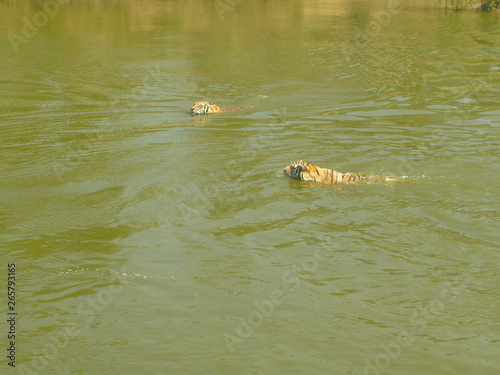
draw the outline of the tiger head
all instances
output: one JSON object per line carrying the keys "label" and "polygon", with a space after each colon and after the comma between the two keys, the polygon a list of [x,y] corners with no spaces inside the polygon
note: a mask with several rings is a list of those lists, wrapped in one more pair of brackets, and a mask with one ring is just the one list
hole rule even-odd
{"label": "tiger head", "polygon": [[206,114],[211,113],[220,112],[220,109],[216,104],[202,101],[201,102],[197,102],[193,105],[191,109],[191,113],[196,114]]}
{"label": "tiger head", "polygon": [[318,168],[312,164],[306,162],[302,160],[299,160],[285,167],[283,171],[284,175],[295,179],[304,180],[314,181],[315,180],[314,176],[318,175]]}

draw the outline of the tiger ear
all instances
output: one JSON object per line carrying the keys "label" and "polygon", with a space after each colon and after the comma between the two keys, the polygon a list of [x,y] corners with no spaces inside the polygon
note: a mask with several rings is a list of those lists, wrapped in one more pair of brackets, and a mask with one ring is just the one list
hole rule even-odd
{"label": "tiger ear", "polygon": [[306,171],[307,170],[305,166],[302,164],[297,164],[296,167],[300,172]]}

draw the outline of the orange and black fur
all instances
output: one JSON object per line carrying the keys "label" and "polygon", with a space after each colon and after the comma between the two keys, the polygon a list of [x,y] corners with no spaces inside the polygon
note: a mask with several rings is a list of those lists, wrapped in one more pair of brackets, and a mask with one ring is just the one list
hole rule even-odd
{"label": "orange and black fur", "polygon": [[191,109],[191,113],[196,114],[205,114],[218,113],[231,112],[248,109],[256,107],[252,106],[246,106],[227,108],[222,108],[213,103],[206,102],[200,101],[202,102],[197,102],[193,105]]}
{"label": "orange and black fur", "polygon": [[317,182],[319,183],[332,185],[342,183],[365,181],[372,181],[370,180],[381,179],[376,177],[364,175],[346,174],[333,170],[317,166],[306,162],[302,160],[300,160],[291,164],[284,168],[283,172],[285,176],[300,180]]}

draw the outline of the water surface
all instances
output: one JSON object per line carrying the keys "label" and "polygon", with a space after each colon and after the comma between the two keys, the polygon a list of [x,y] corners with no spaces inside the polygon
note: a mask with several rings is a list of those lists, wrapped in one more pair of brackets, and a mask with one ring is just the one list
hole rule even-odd
{"label": "water surface", "polygon": [[[64,2],[47,12],[35,1],[5,2],[1,8],[0,103],[0,133],[2,264],[17,263],[19,300],[18,374],[29,369],[40,374],[396,374],[498,374],[499,247],[498,164],[500,114],[499,15],[474,12],[443,12],[432,2],[347,1],[229,2],[222,1]],[[393,182],[330,187],[313,185],[282,177],[282,168],[298,158],[340,171],[388,176]],[[255,104],[256,109],[214,116],[191,116],[189,107],[202,98],[226,107]],[[37,23],[30,32],[26,23]]]}

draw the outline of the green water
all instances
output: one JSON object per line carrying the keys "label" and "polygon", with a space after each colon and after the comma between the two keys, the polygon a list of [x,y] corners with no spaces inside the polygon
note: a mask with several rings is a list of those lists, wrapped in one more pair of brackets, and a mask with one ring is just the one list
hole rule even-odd
{"label": "green water", "polygon": [[[402,374],[499,374],[499,277],[500,21],[499,13],[443,12],[434,1],[60,1],[46,1],[7,1],[0,3],[0,207],[2,290],[6,290],[7,264],[16,263],[17,310],[16,369],[2,355],[2,374]],[[299,158],[338,171],[389,176],[394,182],[331,187],[310,185],[281,176],[283,167]],[[223,107],[255,105],[255,109],[214,116],[192,116],[188,110],[196,100],[210,100]],[[7,297],[0,298],[2,351],[8,348]]]}

